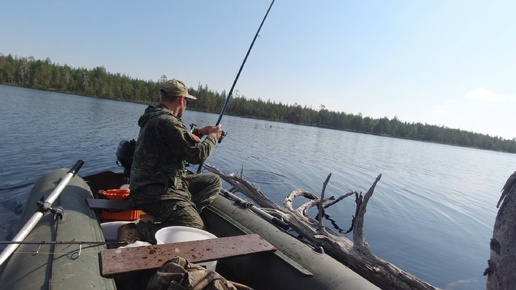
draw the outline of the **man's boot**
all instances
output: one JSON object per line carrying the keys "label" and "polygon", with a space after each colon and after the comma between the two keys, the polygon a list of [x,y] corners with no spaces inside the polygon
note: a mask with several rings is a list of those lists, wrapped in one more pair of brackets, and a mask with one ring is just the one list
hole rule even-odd
{"label": "man's boot", "polygon": [[134,223],[128,223],[130,224],[126,224],[119,227],[117,233],[117,241],[122,244],[129,244],[133,243],[138,240],[142,240],[144,238],[136,228],[136,224]]}

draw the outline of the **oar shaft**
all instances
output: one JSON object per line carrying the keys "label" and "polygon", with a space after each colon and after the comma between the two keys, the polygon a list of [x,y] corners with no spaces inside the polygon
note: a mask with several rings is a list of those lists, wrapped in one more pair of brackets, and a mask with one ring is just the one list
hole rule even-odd
{"label": "oar shaft", "polygon": [[[66,176],[62,179],[54,190],[50,194],[45,201],[49,206],[55,201],[72,178],[77,173],[84,163],[82,160],[78,160],[74,166],[67,172]],[[42,217],[44,214],[43,212],[38,210],[32,216],[26,223],[13,239],[14,242],[19,242],[23,241],[32,230]],[[18,247],[20,243],[14,243],[8,245],[2,252],[0,255],[0,266],[11,256]]]}
{"label": "oar shaft", "polygon": [[58,197],[69,182],[75,175],[77,171],[81,168],[84,163],[82,160],[79,160],[67,173],[65,177],[61,179],[60,183],[58,185],[47,198],[44,202],[51,205]]}

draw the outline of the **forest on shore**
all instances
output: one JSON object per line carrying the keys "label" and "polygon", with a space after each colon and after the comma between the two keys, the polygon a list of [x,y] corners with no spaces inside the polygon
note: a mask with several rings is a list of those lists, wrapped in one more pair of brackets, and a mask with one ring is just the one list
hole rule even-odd
{"label": "forest on shore", "polygon": [[[499,137],[462,130],[428,124],[403,122],[396,118],[373,118],[360,114],[350,114],[343,112],[330,111],[322,105],[318,110],[298,104],[285,104],[271,100],[249,99],[244,96],[232,96],[225,113],[229,115],[310,126],[390,137],[468,147],[512,153],[516,153],[516,138],[510,140]],[[103,65],[91,69],[85,68],[73,68],[69,66],[52,63],[50,59],[40,60],[33,57],[18,57],[10,55],[5,56],[0,53],[0,84],[66,93],[93,97],[148,104],[155,104],[158,100],[160,84],[168,79],[164,74],[158,81],[142,80],[133,78],[124,74],[107,72]],[[209,89],[207,85],[199,84],[197,88],[189,88],[190,94],[196,96],[198,100],[189,104],[190,110],[214,113],[220,113],[227,97],[227,92],[216,92]]]}

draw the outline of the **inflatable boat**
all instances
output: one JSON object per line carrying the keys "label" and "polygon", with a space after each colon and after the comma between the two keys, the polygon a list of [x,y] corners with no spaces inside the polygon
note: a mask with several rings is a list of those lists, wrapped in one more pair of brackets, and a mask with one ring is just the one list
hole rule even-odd
{"label": "inflatable boat", "polygon": [[[122,188],[127,182],[127,174],[108,171],[84,177],[73,173],[63,186],[63,179],[71,174],[69,169],[57,169],[43,175],[35,184],[29,196],[20,223],[19,232],[29,223],[35,223],[21,240],[15,238],[9,246],[14,245],[12,253],[1,252],[7,257],[0,267],[0,284],[2,289],[129,289],[118,277],[129,276],[139,281],[129,283],[133,289],[145,289],[144,272],[152,274],[154,268],[139,269],[137,265],[145,263],[146,257],[128,254],[126,262],[114,260],[108,255],[102,254],[118,248],[113,243],[113,225],[122,224],[137,217],[127,211],[123,212],[94,209],[87,201],[96,199],[99,191]],[[215,271],[229,280],[243,284],[255,289],[379,289],[371,283],[331,257],[317,250],[248,208],[242,207],[221,194],[201,213],[207,230],[222,242],[230,238],[251,236],[258,237],[273,247],[273,251],[224,257],[217,260]],[[125,264],[132,266],[131,270],[112,275],[105,275],[107,265],[116,267]],[[50,205],[47,201],[57,188],[61,193]],[[160,255],[160,262],[173,257],[169,251]],[[233,247],[255,248],[242,243]],[[40,212],[40,219],[34,222],[34,214]],[[168,245],[152,245],[146,247],[156,247]]]}

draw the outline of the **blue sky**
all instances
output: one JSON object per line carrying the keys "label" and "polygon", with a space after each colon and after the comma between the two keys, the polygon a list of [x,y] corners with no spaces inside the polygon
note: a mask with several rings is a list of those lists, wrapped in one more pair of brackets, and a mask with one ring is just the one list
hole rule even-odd
{"label": "blue sky", "polygon": [[[358,1],[330,0],[322,1],[276,0],[249,57],[235,89],[237,94],[250,98],[307,106],[318,109],[323,105],[328,109],[378,118],[385,117],[461,129],[511,139],[516,137],[516,25],[516,1],[439,0],[429,1],[396,0]],[[0,53],[21,57],[50,58],[53,63],[88,68],[103,66],[110,72],[126,74],[131,77],[157,81],[162,75],[183,80],[192,87],[202,84],[218,92],[228,92],[270,2],[237,0],[101,1],[42,0],[36,1],[3,0],[0,11]]]}

